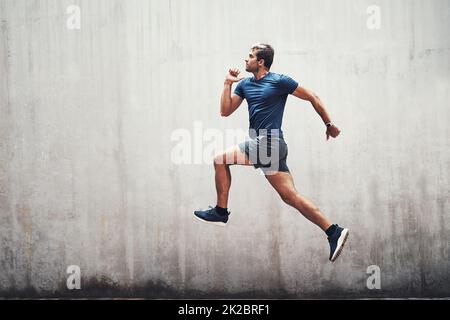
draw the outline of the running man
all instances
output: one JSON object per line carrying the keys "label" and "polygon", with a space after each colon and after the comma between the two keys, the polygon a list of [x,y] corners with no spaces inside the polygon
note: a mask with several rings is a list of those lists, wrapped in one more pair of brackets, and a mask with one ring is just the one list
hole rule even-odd
{"label": "running man", "polygon": [[[315,93],[298,85],[296,81],[285,75],[269,72],[274,56],[274,50],[270,45],[259,43],[252,46],[246,61],[246,71],[252,73],[253,77],[244,78],[238,69],[230,69],[225,78],[220,107],[221,116],[228,117],[240,106],[243,100],[247,99],[249,115],[249,139],[214,157],[215,179],[217,195],[217,205],[204,210],[194,212],[195,217],[205,222],[223,226],[227,224],[230,213],[228,209],[228,199],[231,181],[230,165],[245,165],[260,168],[269,182],[278,193],[283,201],[297,210],[326,233],[330,247],[329,261],[335,261],[341,252],[349,234],[349,230],[331,223],[313,203],[298,193],[294,185],[293,178],[287,165],[288,148],[281,129],[283,114],[287,98],[289,94],[310,102],[325,124],[327,141],[330,137],[335,138],[340,134],[339,128],[333,123],[323,103]],[[238,83],[233,95],[231,92],[233,83]]]}

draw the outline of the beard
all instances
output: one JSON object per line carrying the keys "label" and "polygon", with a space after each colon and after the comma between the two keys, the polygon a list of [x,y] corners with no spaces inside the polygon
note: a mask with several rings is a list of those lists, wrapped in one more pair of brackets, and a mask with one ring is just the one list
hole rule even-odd
{"label": "beard", "polygon": [[257,67],[252,69],[250,66],[246,66],[246,69],[244,69],[248,72],[258,72],[259,70],[259,68]]}

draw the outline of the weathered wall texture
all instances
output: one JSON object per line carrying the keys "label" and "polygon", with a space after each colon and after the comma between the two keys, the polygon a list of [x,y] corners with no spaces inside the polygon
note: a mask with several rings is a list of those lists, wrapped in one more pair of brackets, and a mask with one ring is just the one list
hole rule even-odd
{"label": "weathered wall texture", "polygon": [[[450,0],[397,0],[245,1],[43,0],[0,0],[0,296],[29,296],[260,297],[278,298],[351,297],[438,297],[450,295],[450,106]],[[209,129],[247,128],[248,118],[245,102],[230,118],[219,117],[219,101],[224,74],[231,65],[244,69],[243,61],[252,42],[267,41],[276,48],[275,61],[271,71],[287,74],[320,95],[343,134],[338,139],[326,142],[322,121],[309,104],[293,97],[288,98],[283,126],[289,147],[289,163],[298,190],[316,203],[329,218],[351,229],[351,239],[336,264],[329,263],[326,236],[293,209],[284,204],[263,177],[253,168],[232,167],[231,218],[227,228],[210,227],[193,219],[192,211],[216,203],[212,162],[176,164],[172,160],[172,134],[181,127],[189,131],[193,142]],[[81,290],[67,290],[67,266],[78,265],[81,270]],[[369,265],[379,265],[381,272],[381,289],[368,290],[366,283]],[[67,9],[71,4],[81,7],[81,29],[69,29]],[[380,7],[380,29],[368,29],[369,5]]]}

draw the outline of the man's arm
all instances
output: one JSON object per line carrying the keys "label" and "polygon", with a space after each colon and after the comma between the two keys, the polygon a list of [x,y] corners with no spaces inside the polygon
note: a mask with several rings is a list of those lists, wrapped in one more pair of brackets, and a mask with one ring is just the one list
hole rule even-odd
{"label": "man's arm", "polygon": [[298,86],[292,94],[293,95],[303,100],[310,101],[316,111],[320,116],[327,127],[326,134],[328,140],[330,136],[336,138],[340,133],[339,128],[331,122],[331,119],[323,103],[317,95],[312,91],[302,87]]}
{"label": "man's arm", "polygon": [[228,74],[226,76],[222,93],[221,98],[220,113],[222,117],[227,117],[233,113],[241,104],[243,100],[240,96],[235,94],[231,94],[232,85],[234,82],[238,82],[244,78],[239,76],[239,72],[240,73],[238,69],[230,69]]}

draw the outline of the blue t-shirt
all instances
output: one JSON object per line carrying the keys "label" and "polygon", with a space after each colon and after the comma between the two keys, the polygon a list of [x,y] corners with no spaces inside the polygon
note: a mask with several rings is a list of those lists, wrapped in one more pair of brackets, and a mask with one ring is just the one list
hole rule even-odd
{"label": "blue t-shirt", "polygon": [[253,77],[246,78],[240,81],[234,91],[235,94],[247,100],[249,115],[249,128],[257,130],[264,129],[270,130],[273,129],[279,129],[280,134],[282,134],[281,125],[282,127],[282,119],[287,98],[289,94],[293,93],[298,86],[297,82],[288,76],[270,72],[262,78],[257,80]]}

